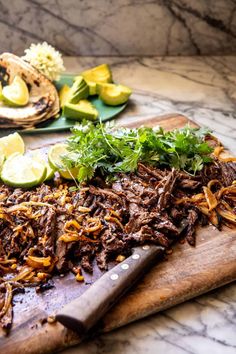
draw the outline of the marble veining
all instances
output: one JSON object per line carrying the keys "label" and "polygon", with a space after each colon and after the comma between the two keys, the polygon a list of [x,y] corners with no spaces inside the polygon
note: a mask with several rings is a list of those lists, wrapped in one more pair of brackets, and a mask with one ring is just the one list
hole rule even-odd
{"label": "marble veining", "polygon": [[63,351],[63,354],[118,354],[122,353],[129,354],[154,354],[158,353],[173,354],[235,354],[236,350],[236,289],[235,284],[233,284],[207,294],[163,312],[139,321],[115,331],[103,335],[96,339],[85,342],[80,345],[70,349]]}
{"label": "marble veining", "polygon": [[[184,114],[199,124],[208,126],[230,150],[236,153],[236,56],[221,56],[201,57],[107,57],[103,58],[87,57],[65,57],[65,63],[68,73],[78,73],[84,69],[106,62],[111,65],[115,81],[128,85],[134,90],[131,101],[124,113],[119,116],[118,121],[121,125],[124,118],[129,116],[130,121],[138,122],[141,118],[176,112]],[[63,354],[154,354],[158,353],[165,354],[236,354],[236,284],[234,283],[165,311],[89,341],[63,352]],[[26,143],[32,147],[40,147],[42,135],[24,136]],[[55,133],[50,135],[51,142],[56,142],[62,139],[65,135]]]}
{"label": "marble veining", "polygon": [[[123,117],[129,116],[130,121],[137,121],[145,116],[149,117],[176,112],[184,114],[194,121],[201,125],[210,127],[214,133],[228,149],[236,154],[236,56],[197,56],[193,57],[98,57],[65,57],[65,65],[68,73],[78,73],[85,69],[105,62],[111,64],[114,80],[129,86],[134,90],[132,98],[125,112],[118,117],[117,121],[122,125]],[[36,147],[40,146],[40,136],[25,136],[26,142],[32,147]],[[58,134],[50,134],[52,141],[58,141]],[[2,131],[0,135],[5,135]]]}
{"label": "marble veining", "polygon": [[[236,56],[220,57],[167,57],[163,58],[131,57],[122,58],[118,57],[104,58],[66,58],[65,61],[68,72],[75,73],[83,69],[106,61],[111,65],[115,80],[131,86],[135,91],[131,102],[127,109],[118,119],[120,125],[125,116],[136,122],[143,116],[150,117],[161,114],[177,112],[183,113],[198,123],[210,127],[214,132],[228,148],[236,154]],[[234,283],[170,309],[89,341],[70,349],[65,350],[62,354],[144,354],[160,354],[236,354],[236,284]],[[27,142],[32,144],[34,138]]]}
{"label": "marble veining", "polygon": [[102,58],[66,58],[66,67],[69,72],[78,72],[84,68],[87,68],[102,62],[108,62],[112,67],[114,80],[130,86],[134,89],[134,94],[131,102],[127,110],[119,118],[120,123],[122,123],[122,117],[129,115],[130,120],[136,121],[144,116],[150,117],[152,116],[176,112],[184,114],[199,124],[210,127],[226,146],[236,154],[236,56],[219,57],[156,57],[152,58],[142,57],[130,57],[122,58],[118,57]]}
{"label": "marble veining", "polygon": [[1,51],[11,51],[20,55],[31,42],[38,42],[46,40],[67,55],[89,55],[102,56],[119,55],[123,56],[130,55],[161,55],[230,54],[235,53],[236,43],[236,5],[235,0],[105,0],[14,0],[8,1],[0,0],[1,7],[0,16],[0,43]]}

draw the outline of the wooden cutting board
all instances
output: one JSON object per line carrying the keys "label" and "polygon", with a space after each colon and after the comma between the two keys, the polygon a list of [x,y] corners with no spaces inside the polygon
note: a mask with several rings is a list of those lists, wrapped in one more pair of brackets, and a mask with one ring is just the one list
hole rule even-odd
{"label": "wooden cutting board", "polygon": [[[219,233],[212,225],[198,230],[197,235],[197,244],[195,248],[191,247],[187,244],[176,244],[173,254],[168,256],[168,260],[158,264],[128,293],[118,303],[97,326],[97,332],[109,331],[136,320],[170,307],[228,283],[236,280],[236,229],[225,229]],[[51,353],[76,344],[80,342],[81,338],[73,332],[65,328],[59,323],[49,324],[46,320],[47,316],[55,312],[59,308],[74,298],[82,294],[102,273],[95,267],[94,275],[86,277],[87,283],[81,284],[76,282],[73,275],[68,274],[64,277],[58,277],[54,279],[55,287],[42,294],[36,294],[34,289],[27,289],[24,295],[20,294],[15,297],[14,304],[14,324],[10,334],[7,338],[0,332],[0,352],[11,354]],[[176,114],[165,116],[140,120],[135,124],[153,126],[158,124],[166,129],[172,129],[182,127],[188,122],[193,125],[186,117]],[[32,147],[47,146],[51,143],[52,139],[58,141],[63,140],[63,135],[52,136],[47,135],[38,137],[34,136]],[[136,126],[127,122],[126,126]]]}

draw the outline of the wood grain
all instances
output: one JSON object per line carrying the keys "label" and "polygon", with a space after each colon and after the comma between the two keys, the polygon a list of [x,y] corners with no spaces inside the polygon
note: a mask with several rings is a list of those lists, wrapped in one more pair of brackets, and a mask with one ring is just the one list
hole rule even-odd
{"label": "wood grain", "polygon": [[[167,261],[157,264],[139,283],[136,287],[122,298],[119,302],[104,318],[97,327],[97,331],[108,331],[170,307],[225,284],[236,280],[236,229],[225,229],[220,232],[211,226],[197,230],[197,244],[195,248],[190,247],[187,243],[175,246],[173,254],[169,256]],[[0,335],[0,353],[16,354],[51,353],[80,342],[81,338],[73,332],[65,328],[59,323],[49,324],[44,321],[48,315],[53,313],[59,308],[84,292],[91,284],[78,284],[72,275],[69,274],[63,278],[55,278],[55,287],[43,294],[36,294],[34,289],[28,289],[26,295],[17,295],[15,299],[14,314],[14,324],[11,334],[7,337]],[[143,121],[139,120],[136,124],[153,126],[158,124],[166,128],[171,129],[182,127],[189,121],[186,117],[172,114],[168,116],[157,117]],[[55,135],[34,137],[34,141],[27,140],[33,148],[63,140],[63,135]],[[101,276],[101,272],[95,267],[94,275],[87,277],[88,282],[92,283]],[[131,126],[127,121],[125,126]]]}
{"label": "wood grain", "polygon": [[68,328],[76,331],[80,335],[87,334],[90,329],[94,327],[97,323],[117,301],[117,300],[133,286],[142,275],[150,269],[152,265],[156,263],[158,259],[164,256],[164,248],[156,245],[147,245],[143,246],[135,247],[132,254],[122,262],[116,265],[108,271],[87,289],[82,295],[66,305],[56,313],[56,320],[57,320]]}

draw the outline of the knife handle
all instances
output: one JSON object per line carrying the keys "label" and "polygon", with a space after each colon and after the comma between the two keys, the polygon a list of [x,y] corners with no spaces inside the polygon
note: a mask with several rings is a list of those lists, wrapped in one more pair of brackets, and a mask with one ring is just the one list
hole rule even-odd
{"label": "knife handle", "polygon": [[156,260],[158,256],[162,255],[164,251],[163,247],[152,245],[145,245],[134,248],[133,254],[122,262],[117,265],[103,275],[85,291],[82,295],[63,307],[55,316],[57,321],[61,322],[64,326],[77,332],[81,335],[83,335],[97,323],[104,315],[113,304],[119,299],[121,295],[129,289],[134,283],[147,269]]}

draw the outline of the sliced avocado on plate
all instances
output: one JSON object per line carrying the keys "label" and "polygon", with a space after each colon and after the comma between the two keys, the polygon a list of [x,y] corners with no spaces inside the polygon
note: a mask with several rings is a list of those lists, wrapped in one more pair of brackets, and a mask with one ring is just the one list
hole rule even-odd
{"label": "sliced avocado on plate", "polygon": [[89,87],[86,82],[83,78],[82,76],[77,76],[77,77],[73,84],[68,93],[67,99],[69,103],[75,104],[79,102],[78,101],[82,99],[86,99],[89,95]]}
{"label": "sliced avocado on plate", "polygon": [[[60,115],[57,119],[52,119],[45,122],[41,123],[34,128],[21,131],[21,134],[28,135],[43,133],[55,132],[60,131],[64,131],[68,130],[73,127],[75,123],[74,119],[67,118],[63,115],[63,109]],[[127,105],[127,102],[123,104],[116,106],[111,106],[107,105],[101,101],[97,95],[94,95],[87,98],[90,102],[97,110],[99,114],[99,119],[103,122],[113,119],[125,109]],[[65,84],[70,87],[73,85],[76,76],[69,74],[63,74],[59,81],[55,82],[55,86],[59,92]]]}
{"label": "sliced avocado on plate", "polygon": [[89,87],[89,95],[92,96],[97,95],[97,83],[90,81],[89,81],[85,79],[86,82]]}
{"label": "sliced avocado on plate", "polygon": [[99,87],[99,97],[105,104],[113,106],[115,106],[126,103],[127,102],[132,92],[131,89],[123,85],[109,84],[100,84]]}
{"label": "sliced avocado on plate", "polygon": [[63,110],[63,114],[68,118],[78,120],[86,119],[91,120],[96,120],[98,117],[98,112],[96,108],[92,105],[90,101],[83,99],[85,100],[81,100],[76,104],[66,103],[64,106]]}
{"label": "sliced avocado on plate", "polygon": [[95,67],[82,72],[81,74],[85,80],[92,82],[99,83],[108,83],[113,81],[112,78],[112,74],[109,65],[105,64],[101,64],[101,65]]}
{"label": "sliced avocado on plate", "polygon": [[69,93],[70,91],[70,87],[66,84],[64,85],[63,85],[61,89],[59,91],[59,97],[60,103],[60,107],[63,108],[65,104],[68,100]]}
{"label": "sliced avocado on plate", "polygon": [[107,83],[112,82],[112,74],[110,68],[107,64],[102,64],[100,65],[95,67],[91,69],[85,71],[81,73],[81,74],[87,83],[89,87],[89,95],[93,96],[97,94],[97,84],[100,83]]}

